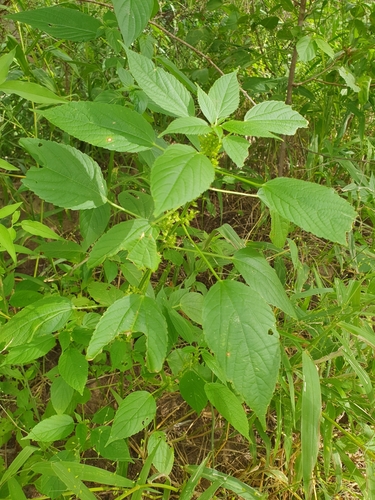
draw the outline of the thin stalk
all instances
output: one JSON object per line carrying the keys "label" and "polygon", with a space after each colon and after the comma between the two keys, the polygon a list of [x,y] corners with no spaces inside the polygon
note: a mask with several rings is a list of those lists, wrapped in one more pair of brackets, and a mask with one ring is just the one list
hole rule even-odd
{"label": "thin stalk", "polygon": [[116,498],[116,500],[122,500],[128,497],[134,493],[140,490],[146,490],[158,488],[165,490],[169,490],[174,492],[178,492],[180,490],[179,489],[170,485],[165,484],[161,483],[149,483],[151,484],[137,485],[126,492],[122,495]]}
{"label": "thin stalk", "polygon": [[128,213],[126,214],[133,216],[131,217],[139,218],[139,215],[136,214],[126,209],[121,206],[116,204],[108,199],[107,198],[107,203],[108,203],[112,206],[123,212]]}
{"label": "thin stalk", "polygon": [[201,255],[206,255],[209,257],[224,259],[233,260],[234,258],[230,256],[222,255],[214,253],[204,251],[200,249],[199,250],[186,248],[176,246],[172,246],[168,248],[182,251],[185,252],[192,252]]}
{"label": "thin stalk", "polygon": [[263,184],[257,183],[255,182],[227,171],[223,169],[219,169],[217,168],[216,167],[215,172],[224,176],[229,176],[242,182],[258,188],[261,188]]}
{"label": "thin stalk", "polygon": [[110,151],[110,155],[109,159],[107,175],[107,184],[108,190],[110,189],[111,185],[112,175],[114,164],[114,157],[115,151]]}
{"label": "thin stalk", "polygon": [[369,449],[368,448],[365,443],[364,443],[347,431],[341,426],[333,419],[329,417],[329,415],[324,412],[322,412],[322,416],[329,422],[337,429],[345,435],[345,436],[368,456],[372,459],[374,460],[375,458],[375,452]]}
{"label": "thin stalk", "polygon": [[186,226],[182,224],[182,227],[185,233],[189,240],[195,248],[196,248],[197,252],[205,262],[212,274],[216,279],[218,281],[222,281],[210,263],[207,259],[204,254],[198,246],[193,240],[187,230]]}
{"label": "thin stalk", "polygon": [[253,194],[235,191],[219,189],[220,188],[216,188],[210,187],[209,190],[217,192],[231,194],[235,195],[251,197],[255,198],[259,198],[257,194]]}

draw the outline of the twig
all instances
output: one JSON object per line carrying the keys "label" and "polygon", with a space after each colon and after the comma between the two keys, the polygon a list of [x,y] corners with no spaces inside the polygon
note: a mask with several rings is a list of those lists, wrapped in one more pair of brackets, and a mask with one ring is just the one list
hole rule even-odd
{"label": "twig", "polygon": [[[346,157],[333,156],[329,154],[314,151],[303,146],[301,146],[306,152],[321,156],[328,158],[332,161],[337,161],[341,160],[354,161],[350,158]],[[375,160],[363,159],[356,159],[354,160],[357,164],[358,162],[367,163],[375,163]]]}
{"label": "twig", "polygon": [[[323,70],[315,75],[301,82],[293,83],[292,85],[295,87],[302,86],[309,82],[314,80],[317,81],[321,81],[316,79],[328,71],[333,67],[334,67],[337,61],[342,58],[345,54],[346,53],[343,53],[335,59],[332,63]],[[323,82],[329,84],[336,85],[335,83],[327,82]]]}
{"label": "twig", "polygon": [[[289,105],[292,104],[292,100],[293,86],[295,76],[298,53],[295,45],[293,51],[289,74],[287,90],[287,94],[285,103]],[[283,141],[280,147],[278,167],[278,176],[282,176],[284,172],[284,167],[286,151],[287,141],[287,135],[282,136]],[[306,9],[306,0],[301,0],[298,21],[298,26],[302,27],[304,21]]]}
{"label": "twig", "polygon": [[[207,61],[211,66],[215,68],[220,75],[224,75],[224,73],[214,62],[211,58],[187,42],[170,32],[165,28],[157,23],[153,21],[149,21],[149,23],[162,31],[170,37],[175,40],[184,45],[201,57]],[[240,87],[240,91],[245,97],[247,99],[254,105],[256,105],[255,101],[254,101],[244,89]]]}

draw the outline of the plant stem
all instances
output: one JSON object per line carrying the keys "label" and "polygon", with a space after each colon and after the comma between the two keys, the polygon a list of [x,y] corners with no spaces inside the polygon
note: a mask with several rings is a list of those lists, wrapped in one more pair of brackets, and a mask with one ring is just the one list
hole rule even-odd
{"label": "plant stem", "polygon": [[257,194],[253,194],[235,191],[226,190],[210,187],[212,188],[208,188],[212,191],[230,194],[242,196],[252,197],[255,198],[259,198]]}
{"label": "plant stem", "polygon": [[198,253],[205,262],[208,267],[213,275],[217,280],[218,281],[222,281],[204,254],[198,246],[193,240],[187,230],[186,226],[182,224],[182,227],[185,233],[189,240],[195,248]]}
{"label": "plant stem", "polygon": [[107,198],[107,203],[121,211],[126,213],[131,216],[136,218],[140,218],[139,215],[136,214],[124,208],[119,205],[118,205],[113,202],[112,202],[108,199]]}
{"label": "plant stem", "polygon": [[[292,103],[292,98],[294,82],[296,67],[298,56],[297,48],[295,43],[289,73],[287,89],[287,94],[285,102],[286,104],[291,105]],[[283,141],[280,147],[278,165],[278,175],[279,177],[283,176],[284,172],[284,166],[286,153],[287,141],[288,136],[284,135],[282,137]],[[300,0],[300,6],[298,20],[298,26],[302,27],[304,21],[306,9],[306,0]]]}

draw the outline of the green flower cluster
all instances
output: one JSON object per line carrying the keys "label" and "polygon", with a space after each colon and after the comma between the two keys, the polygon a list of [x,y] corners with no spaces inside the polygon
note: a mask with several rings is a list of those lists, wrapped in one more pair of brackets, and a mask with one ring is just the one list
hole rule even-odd
{"label": "green flower cluster", "polygon": [[214,166],[218,166],[218,155],[221,148],[221,142],[219,138],[215,132],[211,132],[210,134],[202,135],[204,136],[199,136],[199,140],[201,149],[201,152],[209,158]]}

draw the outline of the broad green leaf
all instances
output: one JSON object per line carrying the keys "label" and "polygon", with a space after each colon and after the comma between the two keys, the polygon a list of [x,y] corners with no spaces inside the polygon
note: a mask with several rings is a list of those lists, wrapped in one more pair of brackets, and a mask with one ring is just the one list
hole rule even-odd
{"label": "broad green leaf", "polygon": [[107,258],[117,254],[120,250],[129,250],[128,259],[133,261],[139,267],[147,267],[156,271],[160,261],[157,251],[155,238],[156,239],[158,233],[156,229],[151,227],[148,220],[143,219],[134,219],[136,220],[125,221],[114,226],[98,240],[91,251],[87,265],[91,268],[98,266]]}
{"label": "broad green leaf", "polygon": [[121,439],[114,441],[107,445],[109,438],[110,438],[111,428],[107,426],[100,426],[91,431],[90,442],[95,449],[102,457],[112,461],[132,462],[130,455],[129,449],[125,440]]}
{"label": "broad green leaf", "polygon": [[80,478],[73,474],[62,462],[54,461],[51,465],[57,476],[67,487],[70,491],[74,492],[75,496],[81,500],[96,500],[96,497],[80,479]]}
{"label": "broad green leaf", "polygon": [[308,62],[312,60],[316,55],[316,46],[315,42],[310,36],[306,35],[298,40],[296,45],[296,49],[300,60],[304,62]]}
{"label": "broad green leaf", "polygon": [[1,168],[5,170],[11,171],[20,172],[19,168],[15,167],[6,161],[0,158],[0,168]]}
{"label": "broad green leaf", "polygon": [[177,133],[195,135],[202,135],[209,134],[212,130],[207,123],[207,122],[202,119],[194,117],[188,117],[184,118],[178,118],[171,123],[159,136],[163,136],[167,134],[173,134]]}
{"label": "broad green leaf", "polygon": [[71,434],[74,428],[74,422],[71,416],[63,414],[65,415],[54,415],[38,423],[23,439],[29,439],[42,442],[51,442],[59,440],[66,438],[70,434]]}
{"label": "broad green leaf", "polygon": [[205,391],[205,383],[203,379],[192,370],[188,370],[183,375],[180,380],[179,387],[181,395],[186,402],[195,410],[198,416],[207,404],[208,400]]}
{"label": "broad green leaf", "polygon": [[23,500],[27,500],[27,499],[20,484],[15,477],[11,477],[7,482],[8,487],[10,496],[8,498],[12,499]]}
{"label": "broad green leaf", "polygon": [[2,84],[6,79],[11,65],[15,56],[16,50],[17,49],[14,49],[0,57],[0,84]]}
{"label": "broad green leaf", "polygon": [[85,102],[73,102],[38,112],[52,123],[71,135],[90,144],[119,152],[139,152],[152,148],[155,140],[155,134],[151,126],[142,115],[130,109],[120,105],[97,102]]}
{"label": "broad green leaf", "polygon": [[150,456],[153,450],[157,447],[153,460],[153,464],[158,471],[158,472],[167,476],[169,475],[172,469],[174,461],[174,451],[172,447],[167,444],[166,440],[166,436],[164,432],[156,431],[151,434],[147,443],[147,451]]}
{"label": "broad green leaf", "polygon": [[233,162],[235,163],[238,168],[242,168],[246,159],[248,155],[249,142],[245,139],[241,137],[235,136],[227,136],[223,138],[222,143],[224,150],[228,155]]}
{"label": "broad green leaf", "polygon": [[316,184],[296,179],[278,178],[265,183],[258,192],[260,199],[272,210],[278,212],[281,217],[294,223],[303,229],[328,240],[346,245],[346,234],[351,228],[356,217],[356,213],[352,206],[332,189]]}
{"label": "broad green leaf", "polygon": [[215,355],[219,364],[226,374],[227,379],[256,414],[265,427],[265,415],[274,390],[278,375],[280,360],[280,348],[278,336],[275,326],[275,318],[270,308],[259,294],[242,283],[227,280],[215,284],[205,297],[203,308],[203,330],[209,347]]}
{"label": "broad green leaf", "polygon": [[88,210],[84,210],[80,211],[79,216],[79,222],[80,230],[81,234],[84,239],[82,243],[82,247],[86,248],[96,241],[100,236],[102,236],[108,224],[110,217],[110,206],[106,204],[96,208]]}
{"label": "broad green leaf", "polygon": [[8,217],[8,216],[13,214],[22,204],[22,202],[17,203],[8,205],[7,205],[0,209],[0,219]]}
{"label": "broad green leaf", "polygon": [[43,168],[32,168],[27,172],[26,177],[23,181],[24,185],[34,192],[41,198],[60,207],[78,210],[95,208],[106,203],[107,188],[99,165],[87,155],[70,146],[48,141],[36,139],[21,139],[20,143]]}
{"label": "broad green leaf", "polygon": [[37,338],[27,344],[20,345],[16,347],[10,348],[5,360],[5,364],[15,364],[20,365],[27,364],[34,360],[43,356],[49,352],[55,345],[56,342],[54,336],[43,336],[38,338]]}
{"label": "broad green leaf", "polygon": [[[100,468],[76,462],[72,462],[60,461],[59,463],[63,464],[73,474],[78,477],[83,481],[94,482],[102,484],[126,488],[130,488],[134,486],[134,482],[122,476]],[[32,464],[31,468],[35,473],[48,475],[53,474],[59,475],[52,468],[53,462],[40,462]]]}
{"label": "broad green leaf", "polygon": [[58,96],[48,89],[38,84],[15,80],[10,80],[3,82],[0,86],[0,92],[3,92],[7,94],[15,94],[25,99],[32,101],[36,103],[45,104],[53,104],[62,103],[66,102],[64,98]]}
{"label": "broad green leaf", "polygon": [[154,6],[154,0],[112,0],[112,2],[124,42],[127,47],[131,45],[134,40],[140,35],[151,17]]}
{"label": "broad green leaf", "polygon": [[154,210],[154,203],[151,195],[148,194],[141,191],[133,191],[128,190],[121,192],[118,196],[118,200],[122,207],[139,217],[148,220],[152,219],[152,215]]}
{"label": "broad green leaf", "polygon": [[109,440],[107,444],[116,440],[129,437],[137,433],[146,427],[156,415],[156,405],[155,400],[151,394],[145,391],[136,391],[127,396],[120,404],[115,416]]}
{"label": "broad green leaf", "polygon": [[214,122],[222,118],[226,118],[227,117],[236,111],[239,105],[239,86],[237,78],[237,71],[221,76],[218,80],[217,79],[209,91],[208,95],[215,108],[215,116]]}
{"label": "broad green leaf", "polygon": [[147,268],[156,271],[160,262],[160,257],[157,251],[156,239],[160,232],[155,228],[151,228],[147,233],[142,233],[139,238],[127,244],[127,248],[128,252],[127,259],[134,263],[139,269],[143,269]]}
{"label": "broad green leaf", "polygon": [[[209,481],[213,482],[219,480],[223,480],[224,488],[238,495],[241,499],[246,500],[260,500],[258,499],[266,500],[266,495],[259,492],[255,489],[249,486],[243,482],[236,478],[214,469],[203,467],[200,472],[200,476]],[[186,470],[192,475],[192,477],[196,474],[201,467],[202,463],[201,465],[190,465],[186,466]],[[192,497],[184,497],[184,500],[190,500]]]}
{"label": "broad green leaf", "polygon": [[166,151],[161,156],[157,158],[151,172],[151,191],[155,204],[155,216],[167,210],[176,209],[184,204],[193,200],[210,187],[214,179],[214,167],[208,158],[198,152],[190,146],[179,144],[175,144],[168,147]]}
{"label": "broad green leaf", "polygon": [[166,322],[164,317],[161,313],[157,304],[154,300],[148,297],[137,295],[129,295],[117,301],[111,306],[107,310],[103,315],[94,332],[87,350],[87,359],[91,360],[102,351],[104,347],[115,339],[118,335],[123,334],[129,335],[133,332],[143,332],[146,336],[147,353],[146,358],[147,366],[150,371],[159,371],[162,367],[166,354],[168,338]]}
{"label": "broad green leaf", "polygon": [[196,94],[197,92],[197,87],[171,60],[164,56],[157,56],[156,61],[162,64],[168,71],[170,73],[178,79],[191,93]]}
{"label": "broad green leaf", "polygon": [[234,229],[229,224],[225,223],[217,229],[218,233],[223,236],[228,243],[229,243],[237,250],[241,249],[246,247],[244,240],[240,238]]}
{"label": "broad green leaf", "polygon": [[170,320],[168,325],[170,330],[170,336],[175,339],[179,336],[188,343],[191,344],[198,341],[197,334],[197,329],[193,326],[191,322],[187,320],[178,313],[171,306],[166,309],[167,314],[167,318]]}
{"label": "broad green leaf", "polygon": [[284,9],[285,10],[289,12],[294,12],[296,8],[293,3],[292,0],[280,0],[280,3]]}
{"label": "broad green leaf", "polygon": [[317,368],[308,353],[305,350],[302,355],[303,383],[301,417],[301,453],[302,473],[306,498],[310,498],[310,488],[313,470],[316,463],[319,449],[320,437],[321,399],[320,379]]}
{"label": "broad green leaf", "polygon": [[271,209],[270,211],[271,219],[271,226],[270,237],[271,241],[275,246],[279,248],[283,248],[285,244],[289,231],[290,227],[290,222],[282,217],[280,216],[278,212]]}
{"label": "broad green leaf", "polygon": [[54,231],[44,224],[40,222],[31,220],[23,220],[21,224],[22,229],[31,234],[36,236],[40,236],[47,239],[61,240],[64,241],[61,237],[54,232]]}
{"label": "broad green leaf", "polygon": [[105,283],[96,281],[92,281],[87,288],[88,293],[95,301],[104,306],[109,306],[113,304],[117,300],[118,300],[124,296],[124,292],[116,287],[109,283]]}
{"label": "broad green leaf", "polygon": [[203,302],[204,298],[202,294],[195,292],[191,292],[184,295],[181,299],[180,303],[182,311],[192,320],[198,324],[202,324],[202,312]]}
{"label": "broad green leaf", "polygon": [[0,344],[5,344],[5,348],[14,347],[22,345],[31,342],[34,337],[46,335],[50,334],[62,328],[70,318],[72,311],[72,303],[68,298],[57,296],[51,296],[35,302],[24,308],[14,316],[4,325],[0,328]]}
{"label": "broad green leaf", "polygon": [[334,50],[332,48],[329,44],[329,43],[324,40],[324,39],[317,37],[313,39],[314,40],[317,46],[332,59],[334,58],[335,54]]}
{"label": "broad green leaf", "polygon": [[0,224],[0,246],[4,248],[9,254],[15,264],[17,261],[17,259],[15,247],[10,233],[9,231],[4,225]]}
{"label": "broad green leaf", "polygon": [[198,90],[197,94],[198,98],[198,103],[202,112],[209,122],[209,123],[214,124],[216,120],[217,112],[215,105],[210,96],[205,93],[198,85]]}
{"label": "broad green leaf", "polygon": [[222,384],[218,383],[205,383],[205,391],[210,402],[227,421],[242,435],[247,439],[249,439],[249,426],[246,414],[244,409],[238,398],[233,393],[229,388]]}
{"label": "broad green leaf", "polygon": [[251,288],[261,295],[266,302],[279,308],[292,317],[296,318],[296,313],[274,269],[270,266],[265,258],[258,252],[249,248],[239,250],[235,253],[233,262],[236,268],[241,274],[250,288]]}
{"label": "broad green leaf", "polygon": [[144,219],[135,219],[123,222],[122,222],[113,226],[103,235],[99,239],[94,246],[90,254],[87,264],[90,269],[101,264],[106,258],[114,256],[121,250],[125,250],[128,243],[139,238],[145,232],[151,229],[149,222]]}
{"label": "broad green leaf", "polygon": [[67,384],[77,391],[82,395],[88,378],[88,363],[85,357],[81,353],[81,352],[74,348],[68,348],[59,357],[58,365],[60,374]]}
{"label": "broad green leaf", "polygon": [[98,36],[98,30],[101,26],[101,22],[94,18],[75,9],[56,6],[25,11],[7,15],[5,18],[20,22],[23,22],[33,27],[41,30],[56,38],[78,42],[86,41],[94,39]]}
{"label": "broad green leaf", "polygon": [[77,263],[83,260],[84,252],[82,247],[77,243],[73,241],[59,240],[60,241],[47,242],[40,245],[36,249],[39,253],[43,253],[47,258],[65,259],[70,262],[73,262]]}
{"label": "broad green leaf", "polygon": [[127,50],[128,63],[132,74],[138,84],[150,99],[163,109],[173,115],[181,117],[187,117],[194,114],[194,105],[191,96],[184,86],[173,76],[162,69],[155,66],[151,60],[130,50]]}
{"label": "broad green leaf", "polygon": [[354,92],[358,92],[362,89],[356,84],[356,79],[354,75],[346,68],[341,66],[338,70],[340,75],[345,81],[347,86],[353,90]]}
{"label": "broad green leaf", "polygon": [[363,105],[366,104],[369,99],[371,87],[372,78],[368,75],[362,75],[357,79],[356,83],[360,86],[360,90],[358,94],[358,96],[359,104]]}
{"label": "broad green leaf", "polygon": [[223,124],[222,127],[230,132],[259,137],[274,137],[274,134],[294,135],[298,128],[303,128],[307,127],[308,122],[297,112],[293,110],[290,106],[280,101],[266,101],[253,107],[246,113],[244,121],[231,120]]}
{"label": "broad green leaf", "polygon": [[273,127],[268,122],[264,125],[258,123],[243,121],[233,120],[229,120],[220,126],[225,130],[237,134],[246,136],[261,137],[268,137],[276,139],[279,139],[279,137],[273,133],[268,130]]}
{"label": "broad green leaf", "polygon": [[50,398],[52,405],[54,409],[57,414],[64,414],[66,410],[71,402],[75,391],[71,386],[66,383],[64,379],[60,376],[53,379],[53,381],[50,390]]}
{"label": "broad green leaf", "polygon": [[294,111],[290,106],[280,101],[266,101],[251,108],[245,115],[245,122],[259,126],[263,129],[276,133],[288,135],[293,135],[298,128],[306,128],[308,124],[307,120],[301,116],[298,112]]}

